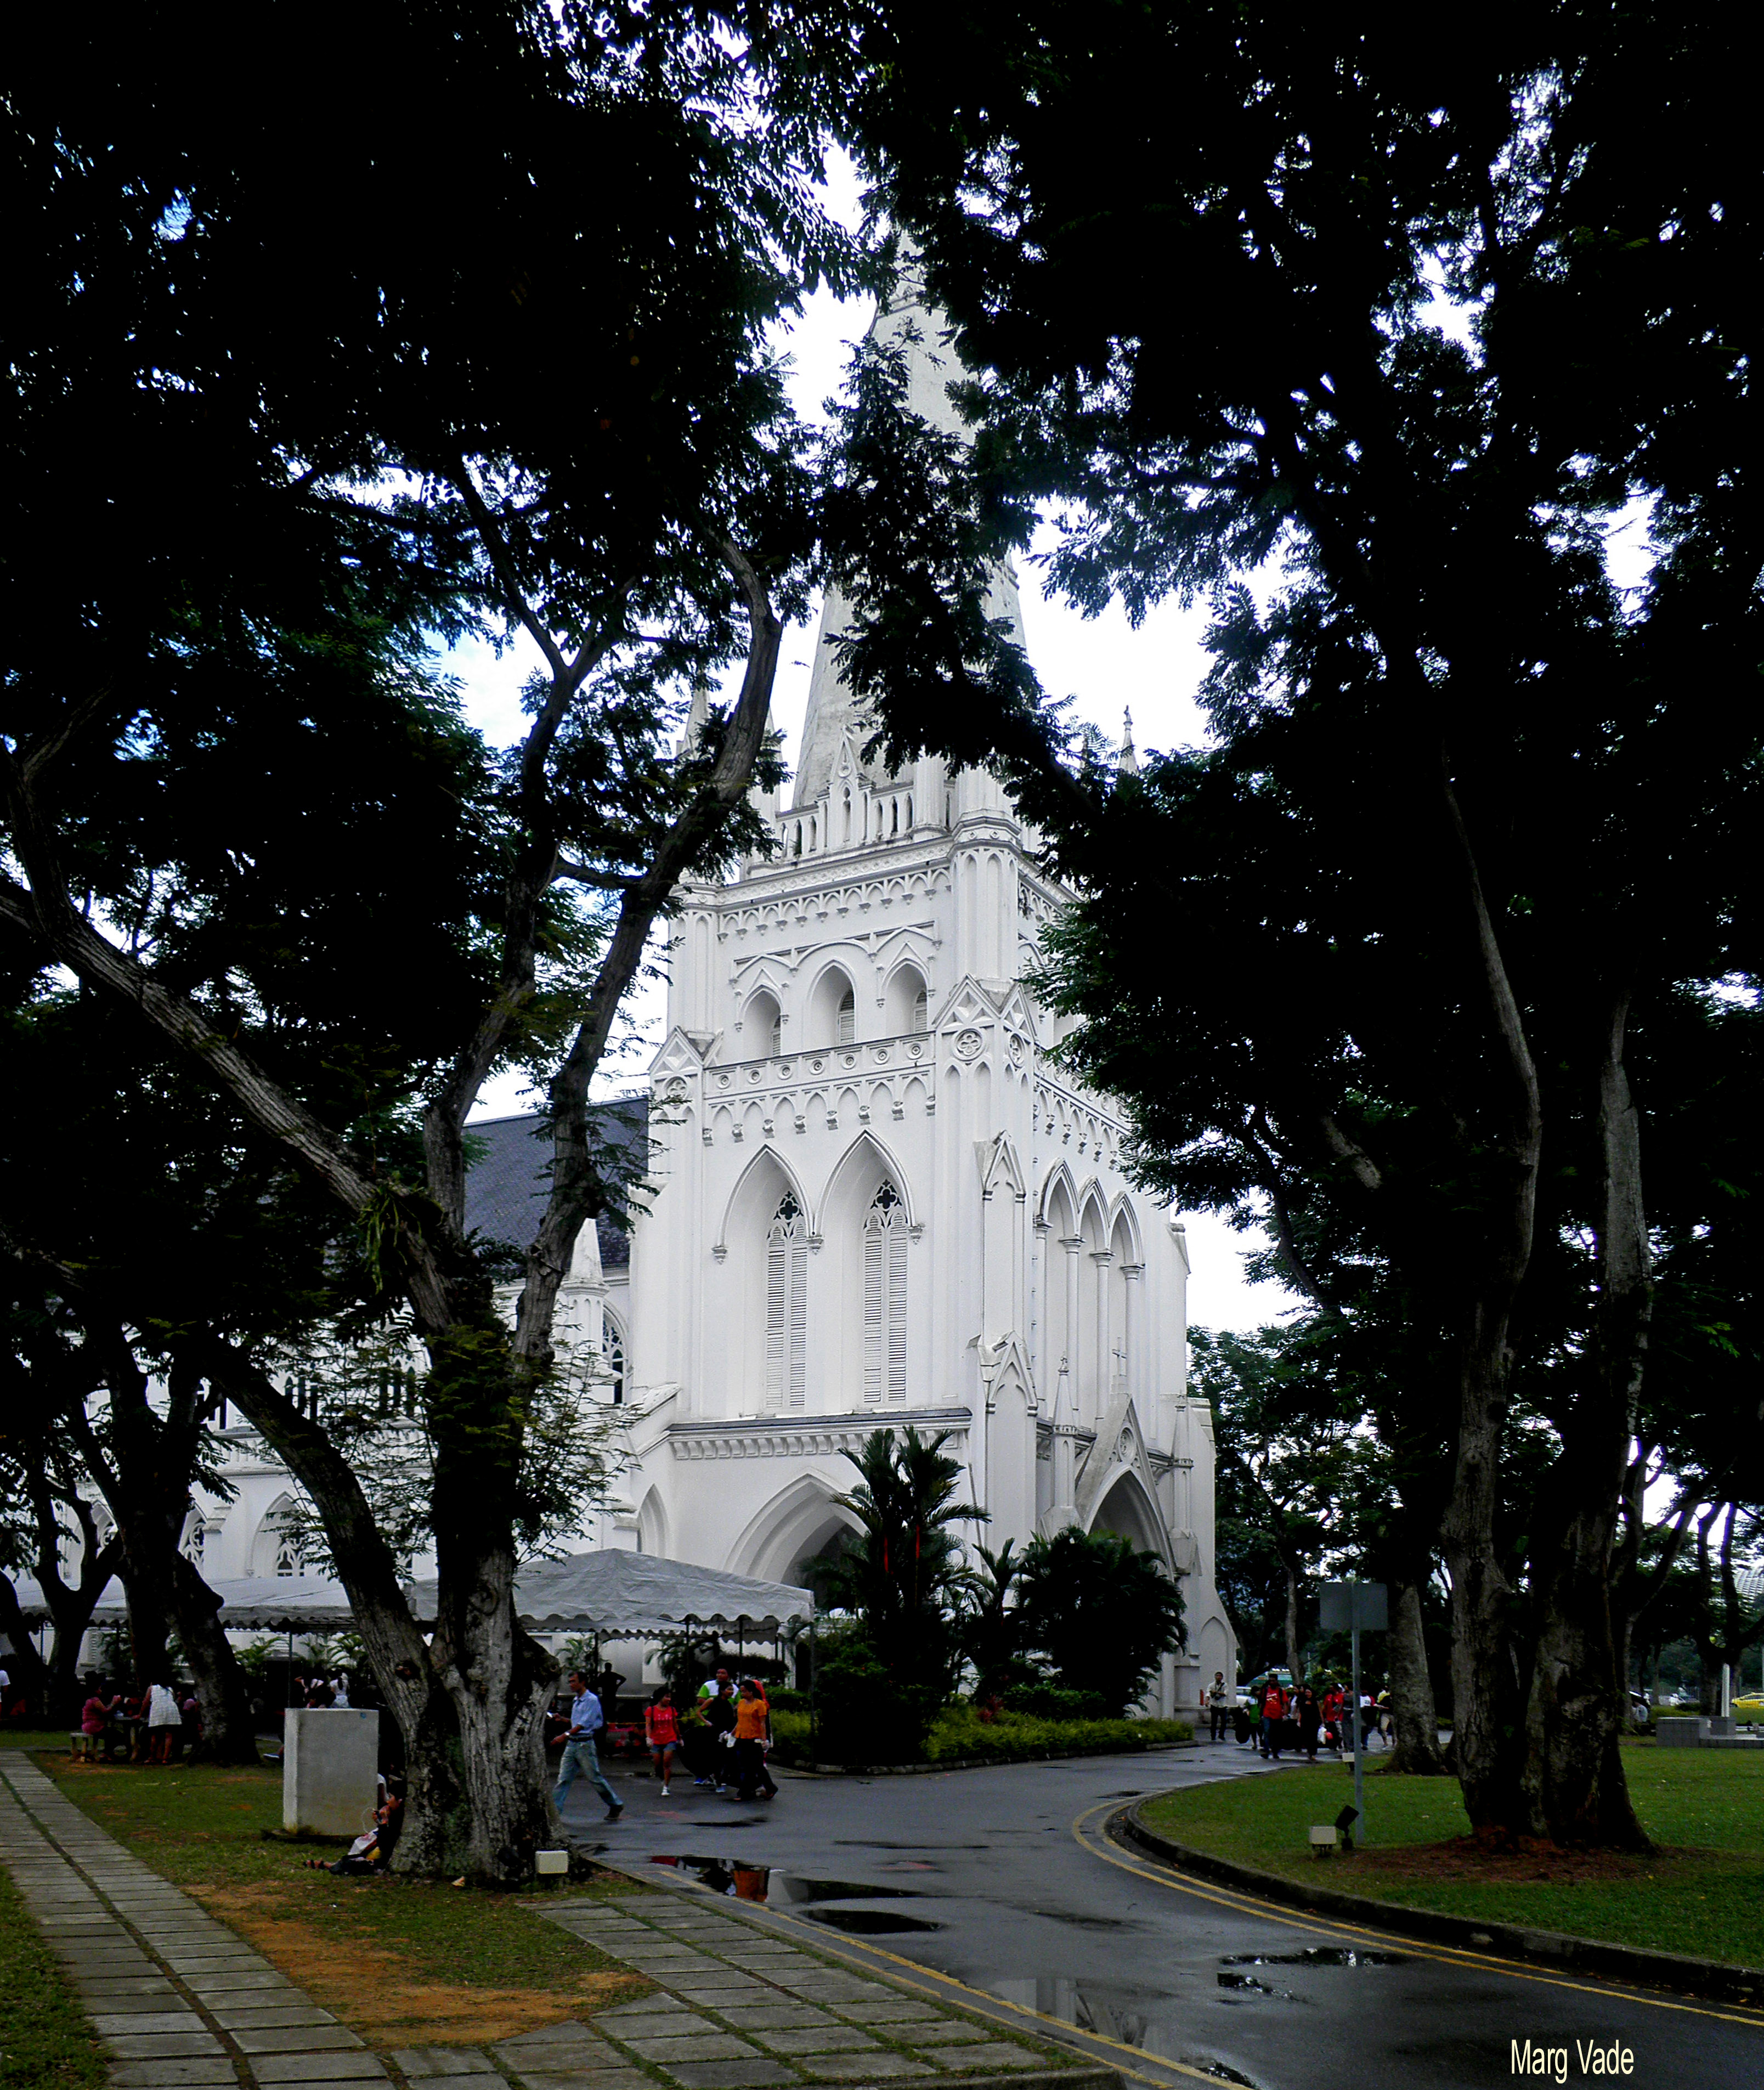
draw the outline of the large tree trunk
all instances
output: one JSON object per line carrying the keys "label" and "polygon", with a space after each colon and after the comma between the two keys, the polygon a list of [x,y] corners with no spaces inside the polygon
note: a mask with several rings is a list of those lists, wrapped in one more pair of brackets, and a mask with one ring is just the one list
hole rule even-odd
{"label": "large tree trunk", "polygon": [[259,1760],[248,1680],[231,1649],[218,1617],[220,1600],[185,1555],[174,1551],[172,1602],[180,1644],[192,1675],[202,1719],[204,1749],[210,1760],[222,1764],[254,1764]]}
{"label": "large tree trunk", "polygon": [[180,1547],[191,1507],[191,1482],[200,1439],[200,1378],[180,1364],[173,1372],[165,1417],[153,1413],[145,1380],[123,1331],[87,1315],[88,1330],[101,1348],[110,1398],[110,1456],[108,1460],[83,1417],[72,1419],[89,1468],[117,1520],[128,1592],[131,1649],[138,1681],[171,1684],[169,1636],[174,1628],[195,1683],[208,1752],[219,1763],[254,1763],[258,1760],[248,1684],[218,1621],[218,1601]]}
{"label": "large tree trunk", "polygon": [[[217,1340],[207,1344],[202,1358],[212,1386],[224,1392],[303,1486],[324,1524],[338,1574],[347,1590],[370,1669],[404,1742],[407,1774],[405,1824],[394,1859],[398,1871],[453,1876],[473,1871],[474,1786],[493,1776],[493,1755],[479,1731],[468,1749],[453,1699],[437,1672],[430,1645],[411,1614],[393,1554],[380,1531],[358,1477],[317,1421],[302,1413],[247,1353]],[[518,1782],[531,1787],[534,1773],[526,1768]]]}
{"label": "large tree trunk", "polygon": [[1650,1255],[1641,1192],[1639,1120],[1623,1065],[1628,994],[1616,994],[1610,1008],[1598,1072],[1598,1120],[1601,1158],[1600,1286],[1588,1382],[1564,1426],[1563,1448],[1544,1495],[1560,1512],[1533,1549],[1540,1595],[1526,1727],[1525,1787],[1552,1838],[1642,1850],[1649,1843],[1631,1804],[1620,1754],[1625,1691],[1610,1605],[1611,1568],[1651,1316]]}
{"label": "large tree trunk", "polygon": [[1438,1718],[1425,1643],[1421,1585],[1413,1574],[1389,1582],[1389,1622],[1387,1645],[1390,1700],[1395,1730],[1395,1749],[1387,1771],[1423,1775],[1444,1775],[1450,1767],[1439,1743]]}
{"label": "large tree trunk", "polygon": [[1501,1444],[1509,1402],[1513,1358],[1512,1317],[1531,1262],[1543,1122],[1541,1090],[1522,1014],[1510,981],[1471,838],[1442,745],[1440,779],[1457,880],[1469,914],[1494,1060],[1486,1112],[1488,1193],[1478,1266],[1474,1271],[1460,1355],[1457,1443],[1451,1498],[1440,1534],[1452,1595],[1454,1752],[1469,1818],[1478,1834],[1534,1833],[1538,1822],[1524,1793],[1513,1739],[1520,1721],[1508,1632],[1512,1590],[1498,1559],[1495,1541]]}
{"label": "large tree trunk", "polygon": [[[46,1466],[33,1481],[32,1496],[38,1534],[37,1580],[55,1629],[48,1667],[48,1717],[55,1722],[72,1719],[84,1698],[80,1684],[80,1654],[97,1601],[122,1563],[122,1547],[114,1538],[101,1544],[93,1508],[62,1471],[55,1475],[56,1486]],[[62,1546],[67,1534],[58,1513],[58,1504],[70,1510],[79,1526],[82,1546],[78,1578],[71,1585],[62,1579]]]}
{"label": "large tree trunk", "polygon": [[1452,1498],[1442,1527],[1442,1545],[1452,1596],[1454,1759],[1472,1829],[1487,1835],[1536,1834],[1541,1826],[1521,1789],[1520,1756],[1512,1742],[1519,1714],[1508,1626],[1513,1593],[1496,1557],[1495,1538],[1501,1437],[1506,1416],[1511,1361],[1505,1311],[1497,1313],[1479,1301],[1461,1363],[1460,1426]]}

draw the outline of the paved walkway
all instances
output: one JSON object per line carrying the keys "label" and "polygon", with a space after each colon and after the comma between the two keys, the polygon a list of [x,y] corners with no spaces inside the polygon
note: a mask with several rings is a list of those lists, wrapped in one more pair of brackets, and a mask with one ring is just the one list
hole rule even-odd
{"label": "paved walkway", "polygon": [[[379,2056],[184,1892],[163,1880],[98,1827],[24,1756],[9,1752],[0,1761],[0,1854],[110,2052],[117,2090],[161,2090],[161,2086],[275,2086],[450,2079],[446,2090],[653,2090],[657,2074],[688,2090],[734,2090],[746,2085],[869,2084],[894,2079],[1048,2069],[1047,2053],[885,1983],[851,1974],[706,1903],[664,1894],[616,1902],[569,1899],[535,1911],[656,1982],[658,1993],[598,2015],[592,2027],[570,2020],[483,2048],[407,2049]],[[1094,2090],[1070,2075],[1071,2090]]]}

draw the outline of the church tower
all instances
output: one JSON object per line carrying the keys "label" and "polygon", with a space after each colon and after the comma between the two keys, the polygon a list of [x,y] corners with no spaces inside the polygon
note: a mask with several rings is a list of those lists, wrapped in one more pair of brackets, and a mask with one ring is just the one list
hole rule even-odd
{"label": "church tower", "polygon": [[[836,594],[824,605],[798,771],[787,806],[761,802],[778,848],[742,864],[733,881],[686,890],[671,957],[669,1035],[652,1069],[652,1210],[635,1223],[626,1315],[632,1542],[658,1555],[792,1581],[853,1522],[836,1501],[855,1477],[843,1456],[878,1426],[915,1425],[964,1462],[989,1547],[1070,1524],[1124,1533],[1181,1576],[1190,1640],[1157,1692],[1166,1708],[1198,1705],[1197,1678],[1234,1667],[1230,1633],[1213,1587],[1213,1451],[1209,1410],[1186,1396],[1184,1233],[1125,1180],[1123,1120],[1108,1100],[1078,1090],[1046,1060],[1053,1022],[1024,989],[1064,896],[1037,865],[1031,836],[994,777],[927,758],[895,774],[863,755],[869,730],[840,673],[834,643],[845,612]],[[958,428],[947,389],[959,368],[933,317],[905,304],[878,315],[879,334],[906,333],[914,410]],[[1020,625],[1014,574],[999,575],[996,613]]]}

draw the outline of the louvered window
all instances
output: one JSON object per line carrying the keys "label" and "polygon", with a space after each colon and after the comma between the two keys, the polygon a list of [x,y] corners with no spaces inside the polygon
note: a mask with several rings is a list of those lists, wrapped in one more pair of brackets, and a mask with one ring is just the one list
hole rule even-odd
{"label": "louvered window", "polygon": [[912,1030],[916,1033],[924,1033],[928,1028],[928,996],[927,989],[921,987],[915,998],[913,1010]]}
{"label": "louvered window", "polygon": [[882,1182],[866,1217],[864,1237],[864,1399],[868,1406],[905,1400],[906,1378],[907,1220],[906,1209],[892,1181]]}
{"label": "louvered window", "polygon": [[853,1043],[854,1034],[854,994],[849,987],[844,994],[838,1005],[837,1042],[841,1045]]}
{"label": "louvered window", "polygon": [[769,1409],[802,1409],[806,1404],[806,1305],[807,1249],[806,1222],[794,1195],[786,1191],[777,1210],[768,1232],[766,1359],[764,1405]]}

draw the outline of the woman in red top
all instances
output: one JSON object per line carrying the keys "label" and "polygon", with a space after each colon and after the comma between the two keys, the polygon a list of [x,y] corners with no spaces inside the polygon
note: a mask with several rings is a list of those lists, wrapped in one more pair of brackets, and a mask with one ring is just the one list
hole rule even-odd
{"label": "woman in red top", "polygon": [[646,1738],[660,1784],[661,1795],[667,1796],[673,1758],[680,1744],[678,1717],[669,1687],[662,1685],[653,1692],[651,1704],[645,1709]]}

